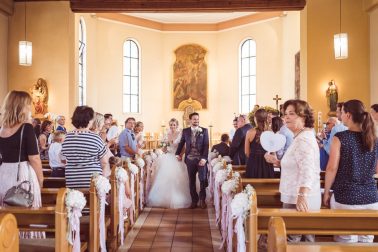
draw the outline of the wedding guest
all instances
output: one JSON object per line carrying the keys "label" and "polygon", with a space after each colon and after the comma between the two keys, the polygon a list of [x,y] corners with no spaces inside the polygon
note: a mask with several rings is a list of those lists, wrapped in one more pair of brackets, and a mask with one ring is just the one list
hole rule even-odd
{"label": "wedding guest", "polygon": [[37,139],[39,138],[41,127],[41,120],[38,118],[33,118],[32,123],[33,129],[35,133]]}
{"label": "wedding guest", "polygon": [[103,141],[99,135],[89,130],[89,128],[94,118],[94,112],[92,108],[87,106],[77,106],[72,117],[72,123],[76,130],[67,133],[65,140],[62,145],[62,154],[67,160],[65,171],[66,185],[69,188],[89,188],[91,179],[94,172],[101,174],[106,167],[107,163],[106,156],[107,149]]}
{"label": "wedding guest", "polygon": [[135,125],[135,119],[136,118],[130,117],[126,119],[125,123],[125,127],[126,127],[121,133],[119,137],[119,142],[120,148],[121,158],[133,158],[138,152],[137,139],[136,141],[134,130],[133,132]]}
{"label": "wedding guest", "polygon": [[231,142],[233,138],[237,129],[238,129],[238,119],[236,116],[233,120],[233,127],[230,131],[229,137],[230,139]]}
{"label": "wedding guest", "polygon": [[268,118],[268,114],[265,109],[259,109],[254,113],[254,118],[256,127],[249,130],[246,135],[245,144],[245,154],[247,158],[246,175],[247,178],[274,178],[274,169],[272,164],[267,162],[264,158],[266,151],[262,147],[260,141],[260,137],[263,132],[269,130]]}
{"label": "wedding guest", "polygon": [[26,92],[22,91],[12,91],[7,94],[1,107],[1,112],[0,123],[1,127],[0,132],[0,152],[2,156],[2,162],[0,168],[0,206],[4,205],[3,200],[6,193],[11,187],[18,185],[21,181],[28,180],[31,184],[31,191],[34,196],[32,207],[42,207],[40,187],[41,188],[43,184],[43,176],[41,160],[38,150],[38,146],[32,125],[28,123],[31,118],[32,97]]}
{"label": "wedding guest", "polygon": [[252,128],[250,124],[246,122],[246,116],[241,114],[238,118],[238,128],[236,131],[230,146],[230,155],[229,155],[232,159],[232,164],[237,165],[245,165],[246,161],[246,158],[244,150],[245,142],[245,137],[247,133],[248,130]]}
{"label": "wedding guest", "polygon": [[62,147],[62,143],[64,142],[65,136],[65,132],[61,131],[55,131],[53,134],[53,141],[49,148],[48,152],[49,156],[49,164],[52,170],[52,172],[51,176],[54,177],[65,177],[65,162],[66,164],[65,157],[61,155],[63,154],[61,153]]}
{"label": "wedding guest", "polygon": [[[277,159],[276,155],[266,154],[265,157],[267,161],[281,167],[281,177],[279,190],[281,194],[281,202],[283,202],[283,208],[292,208],[306,212],[319,210],[321,205],[320,176],[320,165],[319,148],[315,136],[313,132],[314,122],[313,112],[307,102],[300,100],[289,100],[284,103],[285,117],[286,126],[294,133],[294,139],[281,160]],[[289,241],[299,242],[301,239],[301,235],[289,235]],[[314,241],[314,235],[305,235],[306,241]]]}
{"label": "wedding guest", "polygon": [[137,143],[138,149],[143,149],[145,146],[143,131],[144,130],[144,126],[143,122],[139,121],[137,122],[136,122],[134,130],[135,136]]}
{"label": "wedding guest", "polygon": [[56,129],[58,131],[63,131],[65,133],[67,132],[65,126],[64,128],[65,122],[65,117],[61,115],[59,115],[56,120],[58,125]]}
{"label": "wedding guest", "polygon": [[[376,184],[373,175],[378,172],[378,144],[375,132],[373,120],[370,114],[366,112],[363,103],[358,100],[349,100],[343,104],[341,115],[342,123],[348,127],[348,130],[342,132],[336,133],[332,140],[329,160],[326,171],[324,194],[324,205],[330,205],[332,209],[341,209],[360,210],[365,209],[378,210],[378,194]],[[374,235],[347,235],[345,236],[335,236],[334,239],[340,242],[360,242],[369,243],[373,242]],[[331,196],[331,188],[334,194]]]}
{"label": "wedding guest", "polygon": [[229,138],[228,134],[225,133],[221,135],[221,143],[217,144],[212,147],[211,152],[214,152],[215,149],[223,158],[223,156],[227,156],[229,155],[229,151],[230,149],[228,143],[229,145]]}
{"label": "wedding guest", "polygon": [[378,104],[373,104],[371,107],[370,113],[375,123],[375,128],[376,136],[378,136]]}
{"label": "wedding guest", "polygon": [[325,151],[323,141],[328,141],[331,132],[334,126],[338,124],[339,122],[336,117],[330,117],[326,120],[328,121],[324,124],[326,125],[325,127],[320,134],[320,136],[321,140],[318,142],[319,146],[320,156],[320,167],[323,172],[326,168],[328,162],[329,156],[327,152]]}
{"label": "wedding guest", "polygon": [[[330,148],[332,141],[333,137],[336,133],[344,131],[348,129],[343,123],[341,123],[334,126],[331,131],[329,138],[324,140],[323,141],[324,150],[326,151],[329,156],[330,153]],[[338,120],[341,121],[341,111],[343,106],[343,102],[339,102],[341,103],[337,103],[336,115]]]}
{"label": "wedding guest", "polygon": [[[274,117],[276,118],[272,118],[272,124],[275,123],[277,122],[275,121],[281,121],[283,124],[280,128],[278,132],[279,134],[284,135],[286,140],[285,145],[282,150],[277,151],[277,157],[280,161],[281,160],[283,156],[293,141],[294,135],[292,131],[288,129],[284,120],[280,117]],[[282,109],[283,111],[283,107],[282,105]],[[274,128],[273,132],[275,130]],[[273,125],[272,128],[273,130]]]}
{"label": "wedding guest", "polygon": [[52,129],[52,122],[48,120],[44,120],[41,126],[41,133],[38,139],[40,154],[42,160],[48,160],[48,149],[49,145],[48,140],[50,136]]}

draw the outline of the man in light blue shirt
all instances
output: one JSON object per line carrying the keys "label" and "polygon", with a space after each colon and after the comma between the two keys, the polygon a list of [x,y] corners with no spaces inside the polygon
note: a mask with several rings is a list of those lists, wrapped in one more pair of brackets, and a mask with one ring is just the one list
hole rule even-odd
{"label": "man in light blue shirt", "polygon": [[121,157],[124,158],[132,158],[138,153],[137,142],[136,138],[133,130],[135,125],[135,118],[131,117],[130,117],[126,119],[125,123],[125,127],[126,127],[119,136],[119,141]]}
{"label": "man in light blue shirt", "polygon": [[[331,143],[333,138],[336,133],[348,130],[348,128],[341,122],[341,123],[334,126],[331,131],[330,135],[328,139],[323,139],[324,150],[326,151],[329,156]],[[339,121],[341,121],[341,112],[342,108],[344,103],[342,102],[338,103],[337,104],[336,115]]]}

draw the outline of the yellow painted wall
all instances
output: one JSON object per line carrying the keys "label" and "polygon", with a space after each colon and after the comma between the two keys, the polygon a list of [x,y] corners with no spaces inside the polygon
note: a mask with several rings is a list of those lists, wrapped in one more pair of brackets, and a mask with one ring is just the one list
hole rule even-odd
{"label": "yellow painted wall", "polygon": [[33,2],[27,3],[27,39],[33,43],[33,59],[32,66],[28,67],[18,65],[18,41],[24,38],[24,3],[15,3],[14,15],[9,17],[8,65],[8,75],[9,89],[24,90],[29,90],[38,78],[44,78],[47,82],[49,90],[49,100],[48,104],[50,112],[62,114],[69,118],[69,77],[70,57],[69,53],[73,38],[74,32],[70,27],[70,21],[74,16],[69,7],[69,2],[57,1],[59,2]]}
{"label": "yellow painted wall", "polygon": [[8,16],[7,16],[1,12],[0,13],[0,106],[1,106],[3,99],[7,93],[8,89],[7,66],[7,53],[8,31]]}
{"label": "yellow painted wall", "polygon": [[339,0],[308,0],[306,8],[307,20],[307,38],[302,40],[307,40],[307,96],[309,102],[315,110],[323,112],[323,120],[328,110],[325,94],[327,87],[327,83],[334,78],[339,91],[339,101],[345,101],[351,99],[360,99],[366,104],[370,104],[370,82],[369,49],[369,18],[367,13],[363,7],[363,1],[347,0],[342,0],[342,32],[347,32],[349,40],[349,58],[344,60],[335,60],[333,48],[333,38],[334,34],[339,33]]}
{"label": "yellow painted wall", "polygon": [[378,2],[376,8],[372,10],[369,14],[370,18],[370,83],[371,87],[370,94],[371,104],[375,104],[378,103]]}

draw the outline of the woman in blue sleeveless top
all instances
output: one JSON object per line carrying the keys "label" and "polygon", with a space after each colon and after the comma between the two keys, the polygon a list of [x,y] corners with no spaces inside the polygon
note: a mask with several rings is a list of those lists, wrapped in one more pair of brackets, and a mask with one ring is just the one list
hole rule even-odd
{"label": "woman in blue sleeveless top", "polygon": [[[330,151],[330,156],[326,171],[324,199],[323,200],[325,205],[330,205],[332,209],[349,209],[360,210],[365,209],[378,210],[378,191],[373,177],[375,173],[378,173],[378,146],[377,137],[375,133],[373,120],[368,112],[366,112],[363,103],[358,100],[351,100],[343,104],[341,119],[344,125],[348,127],[348,130],[336,134],[332,141]],[[350,235],[348,236],[335,236],[335,241],[346,242],[373,242],[374,236],[370,235]],[[329,192],[333,189],[333,195]]]}

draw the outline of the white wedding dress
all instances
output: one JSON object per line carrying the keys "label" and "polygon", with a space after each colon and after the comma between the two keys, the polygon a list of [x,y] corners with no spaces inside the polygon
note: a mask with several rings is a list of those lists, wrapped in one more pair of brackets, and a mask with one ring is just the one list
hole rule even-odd
{"label": "white wedding dress", "polygon": [[191,204],[191,199],[189,187],[189,179],[186,164],[182,161],[178,161],[175,155],[176,150],[181,137],[181,132],[172,133],[171,131],[167,134],[166,138],[169,143],[167,149],[167,153],[160,155],[156,161],[156,171],[155,169],[152,185],[148,197],[148,205],[151,207],[160,207],[177,209],[180,208],[188,208]]}

